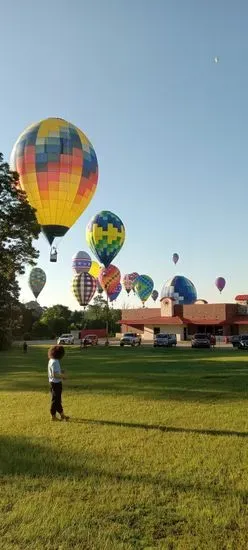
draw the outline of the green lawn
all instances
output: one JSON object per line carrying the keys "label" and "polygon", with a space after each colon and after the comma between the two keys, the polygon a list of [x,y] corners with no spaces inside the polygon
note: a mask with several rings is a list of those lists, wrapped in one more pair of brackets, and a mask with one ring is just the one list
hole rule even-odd
{"label": "green lawn", "polygon": [[47,348],[30,347],[27,355],[16,349],[0,355],[0,546],[3,550],[63,550],[178,549],[239,550],[248,548],[248,460],[247,353],[231,350],[204,351],[187,349],[158,350],[151,348],[103,348],[82,350],[70,349],[62,362],[69,378],[64,384],[63,400],[65,412],[71,416],[71,422],[51,423],[49,415],[49,397],[47,379]]}

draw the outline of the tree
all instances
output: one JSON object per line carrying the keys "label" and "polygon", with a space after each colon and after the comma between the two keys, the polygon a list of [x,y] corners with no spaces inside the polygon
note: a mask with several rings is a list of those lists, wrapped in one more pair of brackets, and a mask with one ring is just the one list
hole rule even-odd
{"label": "tree", "polygon": [[42,315],[40,319],[40,323],[47,326],[49,330],[49,332],[52,337],[57,336],[64,332],[68,332],[70,324],[71,312],[68,307],[58,304],[53,306],[46,309]]}
{"label": "tree", "polygon": [[18,188],[18,174],[10,171],[8,164],[3,162],[3,157],[0,152],[0,349],[6,348],[11,344],[13,327],[14,326],[13,311],[18,304],[18,300],[20,289],[17,280],[17,276],[25,272],[25,264],[29,264],[34,265],[40,253],[32,246],[32,239],[37,239],[40,231],[40,227],[35,216],[35,210],[31,207],[27,201],[25,193]]}

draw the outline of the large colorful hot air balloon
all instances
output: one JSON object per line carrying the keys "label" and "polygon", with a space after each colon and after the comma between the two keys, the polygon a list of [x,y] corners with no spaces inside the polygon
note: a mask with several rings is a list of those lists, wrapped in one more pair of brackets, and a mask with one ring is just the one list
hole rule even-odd
{"label": "large colorful hot air balloon", "polygon": [[42,290],[46,282],[46,274],[41,268],[35,267],[31,270],[29,277],[29,285],[35,298],[37,298]]}
{"label": "large colorful hot air balloon", "polygon": [[113,293],[120,282],[120,278],[121,276],[120,272],[118,268],[112,264],[106,268],[102,268],[99,275],[99,281],[101,286],[106,292],[109,297]]}
{"label": "large colorful hot air balloon", "polygon": [[132,283],[130,279],[128,274],[126,274],[125,276],[124,274],[123,281],[123,285],[128,295],[129,295],[130,291],[131,293],[132,287]]}
{"label": "large colorful hot air balloon", "polygon": [[84,307],[88,305],[94,295],[96,288],[96,280],[88,273],[84,272],[77,274],[73,277],[72,286],[72,290],[79,304]]}
{"label": "large colorful hot air balloon", "polygon": [[147,275],[140,275],[135,279],[134,286],[135,291],[142,302],[144,307],[144,305],[145,301],[149,298],[153,290],[154,284],[153,280]]}
{"label": "large colorful hot air balloon", "polygon": [[97,263],[99,262],[93,261],[92,260],[90,271],[89,269],[89,274],[90,274],[95,278],[97,279],[99,275],[101,268],[101,266]]}
{"label": "large colorful hot air balloon", "polygon": [[122,289],[122,287],[121,283],[119,283],[116,288],[114,292],[113,293],[109,295],[109,299],[111,303],[112,302],[116,300],[120,293]]}
{"label": "large colorful hot air balloon", "polygon": [[113,259],[121,249],[125,239],[125,229],[123,223],[118,216],[109,211],[102,211],[93,217],[86,228],[86,239],[89,246],[94,254],[105,267],[108,267]]}
{"label": "large colorful hot air balloon", "polygon": [[179,259],[179,255],[176,253],[174,253],[172,258],[175,265],[177,263]]}
{"label": "large colorful hot air balloon", "polygon": [[221,293],[224,288],[226,284],[226,282],[224,278],[222,277],[218,277],[215,282],[215,284],[217,288],[220,292]]}
{"label": "large colorful hot air balloon", "polygon": [[154,289],[152,292],[151,296],[154,301],[154,303],[157,299],[159,294],[157,290]]}
{"label": "large colorful hot air balloon", "polygon": [[37,219],[50,245],[56,237],[62,237],[75,222],[88,206],[95,192],[98,178],[98,167],[97,158],[93,147],[83,132],[71,123],[59,118],[48,118],[30,126],[21,134],[14,146],[11,156],[11,168],[19,173],[20,178],[19,182],[20,188],[26,192],[29,203],[36,209]]}
{"label": "large colorful hot air balloon", "polygon": [[90,257],[88,253],[84,251],[79,251],[73,256],[72,261],[72,266],[75,273],[89,272],[90,271],[92,262]]}

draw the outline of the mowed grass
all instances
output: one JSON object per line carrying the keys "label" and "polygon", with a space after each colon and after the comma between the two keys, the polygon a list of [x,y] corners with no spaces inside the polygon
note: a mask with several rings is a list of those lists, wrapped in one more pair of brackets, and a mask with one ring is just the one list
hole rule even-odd
{"label": "mowed grass", "polygon": [[51,423],[49,413],[50,398],[47,380],[47,348],[30,347],[27,356],[17,349],[0,354],[0,548],[6,550],[40,550],[169,549],[248,550],[248,462],[247,353],[231,350],[204,351],[187,349],[164,350],[142,347],[138,349],[114,347],[82,350],[69,348],[63,361],[68,378],[64,385],[63,401],[65,412],[71,416],[71,422]]}

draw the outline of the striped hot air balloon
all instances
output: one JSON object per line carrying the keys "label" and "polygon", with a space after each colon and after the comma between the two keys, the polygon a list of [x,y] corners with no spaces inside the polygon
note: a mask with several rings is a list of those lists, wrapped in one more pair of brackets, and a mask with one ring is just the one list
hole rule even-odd
{"label": "striped hot air balloon", "polygon": [[72,290],[74,295],[78,302],[82,306],[87,306],[93,297],[96,290],[97,282],[89,273],[83,272],[82,273],[76,274],[73,279],[72,284]]}

